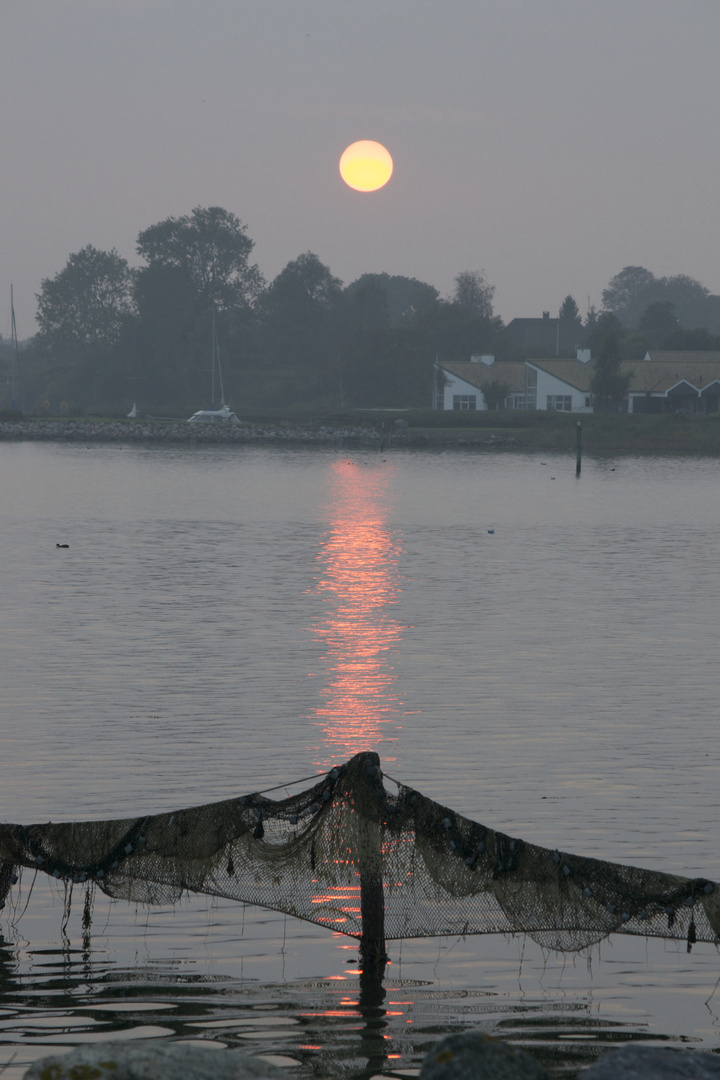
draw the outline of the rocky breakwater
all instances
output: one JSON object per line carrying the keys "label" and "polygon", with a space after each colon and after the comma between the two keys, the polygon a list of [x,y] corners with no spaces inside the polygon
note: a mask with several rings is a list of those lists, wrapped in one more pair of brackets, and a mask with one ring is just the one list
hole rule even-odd
{"label": "rocky breakwater", "polygon": [[151,442],[174,443],[291,443],[337,445],[355,445],[380,441],[380,434],[368,426],[350,426],[339,428],[321,425],[304,427],[281,424],[191,424],[186,421],[142,420],[94,421],[78,419],[29,419],[20,421],[0,422],[0,440],[49,440],[75,442]]}

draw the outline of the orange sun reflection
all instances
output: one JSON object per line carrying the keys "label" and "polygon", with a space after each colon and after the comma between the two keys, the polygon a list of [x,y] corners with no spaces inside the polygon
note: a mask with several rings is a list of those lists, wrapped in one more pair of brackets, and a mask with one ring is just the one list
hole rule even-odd
{"label": "orange sun reflection", "polygon": [[362,750],[370,749],[380,738],[381,725],[396,716],[400,704],[395,687],[393,655],[406,627],[390,615],[401,591],[398,563],[401,547],[399,536],[388,526],[387,495],[392,476],[391,468],[363,466],[344,461],[333,463],[331,518],[318,555],[322,568],[315,588],[326,606],[323,617],[311,630],[324,646],[322,658],[328,681],[320,693],[322,701],[311,718],[324,729],[325,741],[333,760],[344,760]]}

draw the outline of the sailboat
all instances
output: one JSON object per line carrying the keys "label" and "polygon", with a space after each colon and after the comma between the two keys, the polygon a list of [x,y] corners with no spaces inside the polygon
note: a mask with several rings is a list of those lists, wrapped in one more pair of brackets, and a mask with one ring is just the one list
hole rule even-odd
{"label": "sailboat", "polygon": [[[215,322],[215,313],[213,308],[212,317],[211,358],[211,409],[197,411],[189,418],[187,422],[198,423],[228,422],[236,424],[241,423],[235,413],[231,411],[224,398],[224,390]],[[217,365],[219,385],[220,389],[221,403],[219,410],[214,407],[215,397],[215,371]]]}

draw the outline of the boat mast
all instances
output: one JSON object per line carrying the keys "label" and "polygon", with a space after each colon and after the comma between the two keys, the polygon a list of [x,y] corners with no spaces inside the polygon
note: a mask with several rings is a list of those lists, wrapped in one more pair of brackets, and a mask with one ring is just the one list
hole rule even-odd
{"label": "boat mast", "polygon": [[225,407],[224,389],[217,336],[215,314],[215,309],[213,304],[212,311],[212,326],[211,349],[211,408],[215,411],[215,367],[217,362],[218,379],[219,379],[221,398],[221,408]]}
{"label": "boat mast", "polygon": [[11,283],[11,342],[12,346],[11,369],[11,409],[14,410],[18,408],[17,399],[17,384],[19,376],[19,350],[14,305],[13,285]]}
{"label": "boat mast", "polygon": [[216,351],[218,371],[220,385],[221,401],[221,408],[225,408],[226,404],[224,394],[224,389],[221,366],[219,348],[216,341]]}
{"label": "boat mast", "polygon": [[212,310],[211,327],[211,402],[210,406],[211,410],[215,410],[215,367],[216,345],[215,309],[213,304]]}

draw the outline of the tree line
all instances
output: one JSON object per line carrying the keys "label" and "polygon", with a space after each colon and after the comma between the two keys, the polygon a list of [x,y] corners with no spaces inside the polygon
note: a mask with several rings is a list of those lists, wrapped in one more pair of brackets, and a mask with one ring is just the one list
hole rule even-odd
{"label": "tree line", "polygon": [[[211,338],[218,342],[226,400],[234,408],[276,408],[299,405],[336,409],[369,407],[429,407],[437,363],[469,359],[474,354],[493,353],[499,361],[524,359],[493,312],[494,289],[482,271],[462,271],[455,277],[453,294],[443,299],[435,287],[416,278],[368,272],[346,287],[312,251],[297,256],[269,284],[251,260],[254,242],[238,217],[220,207],[197,207],[185,216],[166,219],[139,232],[136,249],[143,263],[134,268],[114,250],[102,252],[90,245],[71,255],[62,271],[43,281],[38,296],[38,333],[23,349],[21,398],[26,412],[123,414],[134,401],[143,413],[183,416],[202,407],[218,407],[219,399],[211,401]],[[643,356],[646,348],[720,349],[720,298],[686,275],[660,279],[641,267],[626,267],[608,283],[600,313],[591,307],[583,320],[572,294],[565,297],[557,316],[581,327],[583,341],[596,355],[614,359]]]}
{"label": "tree line", "polygon": [[493,288],[480,270],[459,272],[452,297],[443,300],[432,285],[407,277],[370,272],[346,286],[310,251],[295,258],[268,284],[251,258],[254,245],[245,225],[233,214],[219,207],[197,208],[187,215],[159,222],[139,233],[136,249],[144,264],[133,269],[116,251],[102,252],[89,245],[73,255],[54,278],[44,280],[38,298],[38,333],[24,353],[25,408],[31,411],[120,413],[136,400],[140,409],[151,414],[183,416],[199,408],[218,407],[219,400],[211,401],[211,338],[217,339],[226,400],[235,409],[308,405],[331,408],[425,406],[430,403],[435,360],[465,359],[473,352],[490,350],[503,325],[492,313]]}

